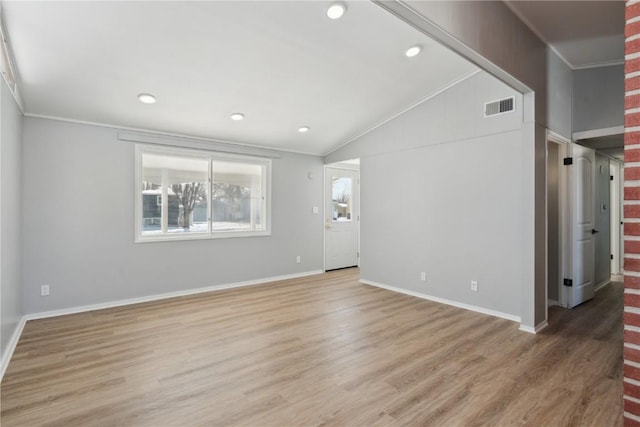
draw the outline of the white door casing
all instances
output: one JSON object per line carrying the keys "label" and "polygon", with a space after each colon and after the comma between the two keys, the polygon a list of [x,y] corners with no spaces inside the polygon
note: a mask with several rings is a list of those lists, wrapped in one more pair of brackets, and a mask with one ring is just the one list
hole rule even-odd
{"label": "white door casing", "polygon": [[331,270],[359,265],[358,243],[359,221],[359,171],[353,170],[327,167],[325,171],[325,270]]}
{"label": "white door casing", "polygon": [[611,230],[611,252],[612,256],[611,265],[611,270],[612,274],[622,274],[623,268],[622,261],[624,258],[624,249],[623,247],[624,241],[622,233],[622,212],[623,188],[622,186],[623,178],[622,174],[624,166],[620,163],[616,161],[612,161],[610,166],[612,179],[610,183],[611,209],[611,220],[610,224]]}
{"label": "white door casing", "polygon": [[[551,185],[557,186],[554,196],[556,201],[549,200],[550,195],[549,168],[547,172],[547,203],[557,203],[556,211],[549,219],[547,226],[547,257],[554,253],[557,258],[557,277],[548,276],[550,281],[547,285],[547,290],[551,290],[550,285],[556,288],[554,303],[564,307],[569,307],[569,296],[563,279],[571,277],[571,240],[572,232],[570,228],[571,218],[571,206],[569,182],[571,169],[564,165],[564,159],[570,156],[571,141],[547,129],[547,142],[557,147],[556,164],[551,164],[550,168],[555,168],[556,175],[550,179],[558,180]],[[558,244],[556,249],[551,248],[549,243]],[[550,232],[557,233],[555,237],[549,235]]]}

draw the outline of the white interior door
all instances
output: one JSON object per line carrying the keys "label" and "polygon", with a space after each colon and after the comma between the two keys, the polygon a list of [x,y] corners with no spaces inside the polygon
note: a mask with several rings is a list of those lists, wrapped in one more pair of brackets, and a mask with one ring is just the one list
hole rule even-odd
{"label": "white interior door", "polygon": [[595,241],[594,234],[598,232],[595,228],[595,151],[573,143],[573,163],[571,167],[572,213],[571,219],[572,241],[572,286],[567,286],[569,294],[569,307],[573,307],[593,297],[595,286],[594,281]]}
{"label": "white interior door", "polygon": [[325,231],[325,270],[330,270],[358,265],[359,197],[359,171],[327,167],[325,175],[326,182]]}

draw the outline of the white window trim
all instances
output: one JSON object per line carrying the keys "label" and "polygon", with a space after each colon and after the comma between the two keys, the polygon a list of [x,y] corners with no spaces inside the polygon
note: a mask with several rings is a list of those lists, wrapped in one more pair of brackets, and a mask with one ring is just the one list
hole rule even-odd
{"label": "white window trim", "polygon": [[[186,148],[181,148],[144,144],[135,144],[135,151],[135,237],[134,242],[139,243],[210,239],[271,236],[271,191],[272,159],[253,156],[232,154]],[[142,225],[141,221],[143,208],[143,199],[142,194],[139,190],[142,176],[142,157],[144,153],[171,155],[201,159],[207,159],[209,163],[208,171],[209,175],[208,220],[208,231],[199,233],[195,232],[175,234],[152,235],[144,236],[142,232]],[[266,194],[263,200],[266,224],[264,230],[216,232],[213,231],[212,202],[211,192],[212,188],[212,164],[213,160],[235,160],[265,166],[263,170],[264,187]]]}

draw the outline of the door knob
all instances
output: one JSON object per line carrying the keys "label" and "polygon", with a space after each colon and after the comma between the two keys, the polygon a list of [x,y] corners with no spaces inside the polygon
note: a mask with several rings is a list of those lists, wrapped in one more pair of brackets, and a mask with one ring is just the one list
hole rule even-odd
{"label": "door knob", "polygon": [[591,234],[594,234],[599,233],[599,230],[593,229],[591,230]]}

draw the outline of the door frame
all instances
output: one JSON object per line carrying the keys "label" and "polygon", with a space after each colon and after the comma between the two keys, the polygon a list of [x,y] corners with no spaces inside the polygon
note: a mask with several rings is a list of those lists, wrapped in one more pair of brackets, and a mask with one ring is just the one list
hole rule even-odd
{"label": "door frame", "polygon": [[[573,206],[571,202],[569,186],[570,182],[570,172],[569,168],[565,167],[562,162],[564,158],[572,156],[572,141],[548,129],[546,131],[545,156],[548,164],[549,153],[548,152],[548,142],[558,144],[559,154],[559,181],[558,198],[559,210],[558,227],[560,238],[559,258],[558,285],[558,304],[563,307],[569,306],[569,296],[568,291],[563,284],[563,278],[567,277],[571,270],[572,247],[570,231],[570,223]],[[549,225],[547,220],[545,220],[545,295],[547,311],[545,320],[548,321],[548,263]],[[548,184],[548,171],[545,170],[545,206],[548,206],[549,199]]]}
{"label": "door frame", "polygon": [[323,171],[323,207],[322,212],[323,216],[322,221],[323,249],[323,272],[326,272],[326,220],[328,212],[327,211],[327,184],[326,186],[327,172],[328,168],[353,171],[357,172],[357,188],[359,201],[358,205],[357,220],[357,249],[358,253],[357,262],[357,266],[360,267],[360,223],[361,205],[360,182],[360,165],[356,166],[345,163],[337,162],[336,163],[324,164]]}
{"label": "door frame", "polygon": [[[610,168],[615,170],[615,178],[613,182],[611,194],[611,211],[612,215],[611,222],[611,243],[612,255],[614,255],[614,259],[612,263],[612,274],[619,275],[623,274],[624,247],[623,226],[623,211],[624,207],[623,203],[624,195],[624,162],[615,158],[610,158]],[[613,218],[614,210],[618,214],[617,218]]]}

